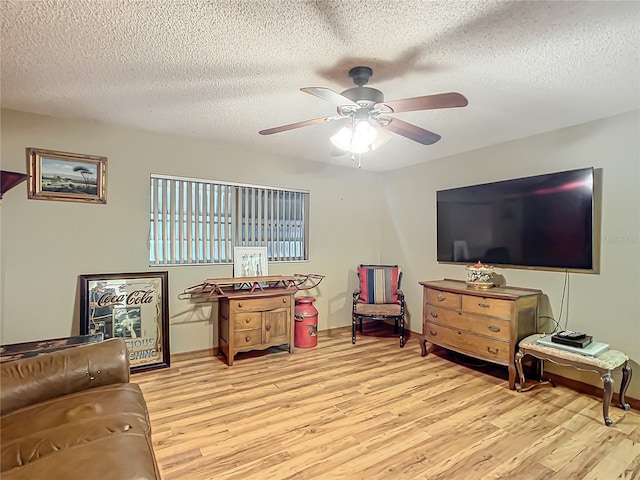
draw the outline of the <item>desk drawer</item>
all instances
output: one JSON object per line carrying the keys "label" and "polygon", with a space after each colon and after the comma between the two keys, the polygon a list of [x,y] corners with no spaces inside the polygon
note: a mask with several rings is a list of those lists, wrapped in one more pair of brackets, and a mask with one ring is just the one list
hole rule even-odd
{"label": "desk drawer", "polygon": [[429,304],[441,307],[456,309],[460,309],[461,305],[461,296],[460,294],[443,291],[435,289],[428,288],[426,291],[426,300]]}
{"label": "desk drawer", "polygon": [[456,329],[480,334],[485,336],[507,341],[510,339],[510,324],[509,320],[466,314],[461,314],[458,312],[427,305],[426,308],[427,321],[450,327]]}
{"label": "desk drawer", "polygon": [[478,358],[482,358],[496,363],[509,364],[509,343],[495,339],[486,337],[463,331],[446,327],[427,321],[425,324],[425,331],[424,333],[428,340],[435,344],[465,353]]}
{"label": "desk drawer", "polygon": [[261,345],[262,341],[262,329],[256,329],[254,330],[250,330],[238,331],[234,332],[234,347],[236,350],[241,349],[248,347],[257,346]]}
{"label": "desk drawer", "polygon": [[232,310],[236,312],[249,311],[264,311],[276,309],[278,308],[289,307],[293,301],[293,296],[285,295],[281,295],[281,296],[265,298],[256,298],[248,300],[232,300]]}
{"label": "desk drawer", "polygon": [[261,328],[262,322],[262,312],[238,312],[235,316],[234,322],[234,326],[235,330],[249,330],[259,328]]}
{"label": "desk drawer", "polygon": [[462,310],[466,312],[499,317],[508,319],[511,318],[511,311],[513,304],[511,301],[477,296],[466,295],[462,297]]}

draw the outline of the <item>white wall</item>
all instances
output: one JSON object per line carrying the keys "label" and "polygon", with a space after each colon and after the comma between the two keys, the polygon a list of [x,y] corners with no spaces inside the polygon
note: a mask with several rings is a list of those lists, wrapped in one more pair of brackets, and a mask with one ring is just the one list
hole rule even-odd
{"label": "white wall", "polygon": [[[564,327],[568,312],[568,329],[588,332],[597,339],[629,354],[636,372],[640,359],[640,111],[635,111],[607,119],[425,163],[392,172],[386,175],[384,187],[388,211],[394,212],[392,228],[383,228],[381,261],[398,262],[403,266],[403,289],[407,298],[412,330],[419,331],[422,311],[420,281],[444,278],[465,279],[464,267],[436,263],[435,201],[437,190],[590,166],[602,170],[601,269],[599,274],[569,273],[569,292],[561,323]],[[565,273],[517,269],[497,269],[510,285],[541,289],[548,297],[553,315],[559,317]],[[640,375],[635,375],[628,395],[640,399]],[[600,385],[597,374],[582,374],[580,380]],[[562,375],[575,376],[575,371],[562,369]]]}
{"label": "white wall", "polygon": [[154,173],[310,190],[310,262],[268,265],[270,274],[316,273],[326,276],[318,290],[306,292],[316,296],[320,330],[350,325],[351,293],[356,285],[356,264],[378,261],[380,248],[379,224],[387,222],[380,215],[378,188],[367,188],[378,181],[378,175],[366,171],[275,157],[232,145],[138,131],[93,123],[67,120],[3,110],[1,119],[2,169],[26,172],[25,147],[32,147],[108,157],[107,205],[100,205],[54,201],[28,200],[26,182],[7,193],[1,203],[0,344],[74,335],[79,331],[78,276],[82,274],[138,272],[169,270],[171,353],[199,350],[217,346],[217,328],[210,303],[194,305],[188,300],[179,300],[178,295],[187,287],[201,283],[205,278],[232,277],[232,265],[149,268],[147,243],[149,223],[149,174]]}

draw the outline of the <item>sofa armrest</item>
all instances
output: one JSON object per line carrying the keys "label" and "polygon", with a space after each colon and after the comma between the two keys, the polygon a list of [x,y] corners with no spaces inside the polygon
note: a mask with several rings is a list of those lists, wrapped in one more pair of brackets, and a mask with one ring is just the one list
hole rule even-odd
{"label": "sofa armrest", "polygon": [[4,363],[0,365],[0,415],[29,405],[71,393],[110,384],[125,383],[129,382],[129,363],[126,342],[120,338],[114,338],[102,342],[83,345],[40,355]]}

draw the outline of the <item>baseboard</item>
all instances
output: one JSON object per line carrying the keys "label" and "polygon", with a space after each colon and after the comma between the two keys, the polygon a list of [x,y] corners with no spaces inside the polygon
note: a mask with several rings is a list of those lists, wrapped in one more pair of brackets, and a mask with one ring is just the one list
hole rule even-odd
{"label": "baseboard", "polygon": [[199,358],[211,356],[217,356],[219,352],[219,347],[209,348],[200,350],[171,354],[171,361],[189,360]]}
{"label": "baseboard", "polygon": [[351,332],[351,325],[347,326],[331,328],[324,330],[318,331],[318,333],[322,333],[327,335],[330,336],[336,334],[338,334],[344,332]]}

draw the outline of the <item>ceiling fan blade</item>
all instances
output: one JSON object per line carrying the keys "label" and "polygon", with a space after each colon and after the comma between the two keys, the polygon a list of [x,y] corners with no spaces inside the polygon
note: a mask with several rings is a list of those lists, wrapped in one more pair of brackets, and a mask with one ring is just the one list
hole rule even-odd
{"label": "ceiling fan blade", "polygon": [[441,139],[441,136],[410,123],[401,120],[396,118],[388,117],[380,117],[380,119],[390,123],[380,125],[385,129],[415,141],[424,145],[430,145],[435,143]]}
{"label": "ceiling fan blade", "polygon": [[345,105],[358,106],[358,104],[350,99],[328,88],[322,87],[306,87],[299,89],[302,91],[323,99],[328,101],[332,103],[337,106]]}
{"label": "ceiling fan blade", "polygon": [[388,107],[395,113],[424,110],[459,107],[463,107],[468,105],[468,100],[462,94],[455,92],[436,94],[410,98],[388,101],[383,102],[376,104],[374,108],[381,108]]}
{"label": "ceiling fan blade", "polygon": [[282,132],[299,128],[311,125],[323,123],[345,118],[340,116],[331,116],[327,117],[322,117],[280,126],[262,130],[257,133],[264,135],[270,135],[276,133]]}

